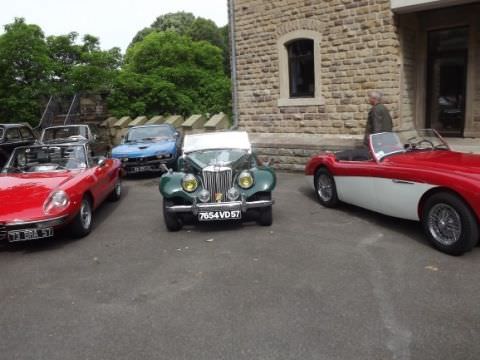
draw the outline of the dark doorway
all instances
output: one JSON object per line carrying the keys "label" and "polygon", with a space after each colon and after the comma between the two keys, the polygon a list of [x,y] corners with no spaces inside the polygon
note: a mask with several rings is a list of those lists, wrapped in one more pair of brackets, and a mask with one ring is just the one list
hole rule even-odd
{"label": "dark doorway", "polygon": [[456,28],[452,29],[430,31],[428,35],[427,102],[426,126],[438,130],[443,136],[463,136],[465,120],[466,79],[467,69],[468,47],[468,28]]}

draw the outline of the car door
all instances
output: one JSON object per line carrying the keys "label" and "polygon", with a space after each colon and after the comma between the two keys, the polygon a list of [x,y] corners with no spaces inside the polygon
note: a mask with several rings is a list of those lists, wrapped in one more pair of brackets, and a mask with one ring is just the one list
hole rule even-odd
{"label": "car door", "polygon": [[[377,167],[372,170],[372,179],[375,189],[375,193],[378,201],[379,207],[378,211],[386,215],[412,220],[419,220],[418,205],[421,198],[425,192],[435,186],[427,183],[415,181],[412,175],[412,168],[407,168],[395,165],[388,161],[384,161],[379,163]],[[399,157],[404,155],[395,155]]]}
{"label": "car door", "polygon": [[[117,169],[113,165],[112,160],[101,157],[93,157],[89,156],[89,162],[91,165],[92,170],[92,174],[95,180],[92,191],[95,192],[95,195],[99,203],[105,199],[113,190],[117,179]],[[87,145],[87,151],[90,155],[90,151]]]}

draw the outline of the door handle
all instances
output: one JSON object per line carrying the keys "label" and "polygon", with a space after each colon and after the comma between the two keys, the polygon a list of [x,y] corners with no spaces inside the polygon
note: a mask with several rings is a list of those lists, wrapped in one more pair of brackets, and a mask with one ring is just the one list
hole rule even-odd
{"label": "door handle", "polygon": [[412,182],[401,180],[396,179],[392,179],[392,182],[398,184],[403,184],[414,185],[414,183]]}

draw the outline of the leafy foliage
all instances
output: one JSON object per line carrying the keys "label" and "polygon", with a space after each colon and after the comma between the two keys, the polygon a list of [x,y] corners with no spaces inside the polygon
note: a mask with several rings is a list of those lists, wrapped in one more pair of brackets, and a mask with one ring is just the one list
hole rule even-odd
{"label": "leafy foliage", "polygon": [[109,99],[109,107],[114,115],[120,116],[125,115],[136,116],[141,114],[150,115],[162,113],[177,113],[187,115],[195,112],[200,113],[229,112],[230,82],[223,72],[223,57],[220,49],[204,41],[193,41],[189,36],[182,36],[175,32],[167,31],[165,32],[152,32],[141,41],[130,47],[126,54],[124,67],[116,80],[113,91]]}
{"label": "leafy foliage", "polygon": [[221,49],[224,60],[224,70],[226,75],[230,76],[229,58],[230,56],[228,44],[228,27],[226,26],[219,28],[213,21],[200,17],[196,18],[193,14],[185,12],[168,13],[157,18],[150,27],[141,30],[136,35],[129,46],[129,49],[138,42],[142,41],[145,37],[153,32],[175,32],[181,35],[185,35],[196,41],[205,41]]}
{"label": "leafy foliage", "polygon": [[5,33],[0,36],[0,122],[30,122],[33,126],[38,123],[44,106],[50,95],[60,94],[65,95],[72,95],[76,92],[82,92],[105,93],[110,91],[122,59],[120,49],[116,48],[103,52],[99,47],[99,39],[91,35],[85,35],[82,44],[76,44],[78,34],[74,32],[65,35],[45,37],[41,29],[36,25],[27,24],[23,18],[17,18],[13,23],[5,26]]}

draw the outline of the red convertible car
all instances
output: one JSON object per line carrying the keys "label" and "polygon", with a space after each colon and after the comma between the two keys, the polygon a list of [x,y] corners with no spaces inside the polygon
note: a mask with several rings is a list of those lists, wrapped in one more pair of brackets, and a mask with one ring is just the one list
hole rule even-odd
{"label": "red convertible car", "polygon": [[0,174],[0,240],[15,242],[52,237],[57,228],[67,226],[74,237],[84,237],[91,231],[93,211],[107,198],[114,201],[120,198],[122,191],[120,178],[122,170],[120,160],[101,158],[96,159],[92,158],[87,144],[72,144],[42,145],[16,148]]}
{"label": "red convertible car", "polygon": [[480,155],[469,154],[451,151],[447,143],[433,130],[411,130],[413,131],[381,133],[370,135],[370,150],[349,150],[337,153],[327,153],[312,157],[305,168],[305,174],[313,177],[313,182],[318,200],[323,206],[332,207],[341,201],[394,217],[420,221],[430,242],[439,250],[452,255],[460,255],[471,250],[479,241],[480,200]]}

